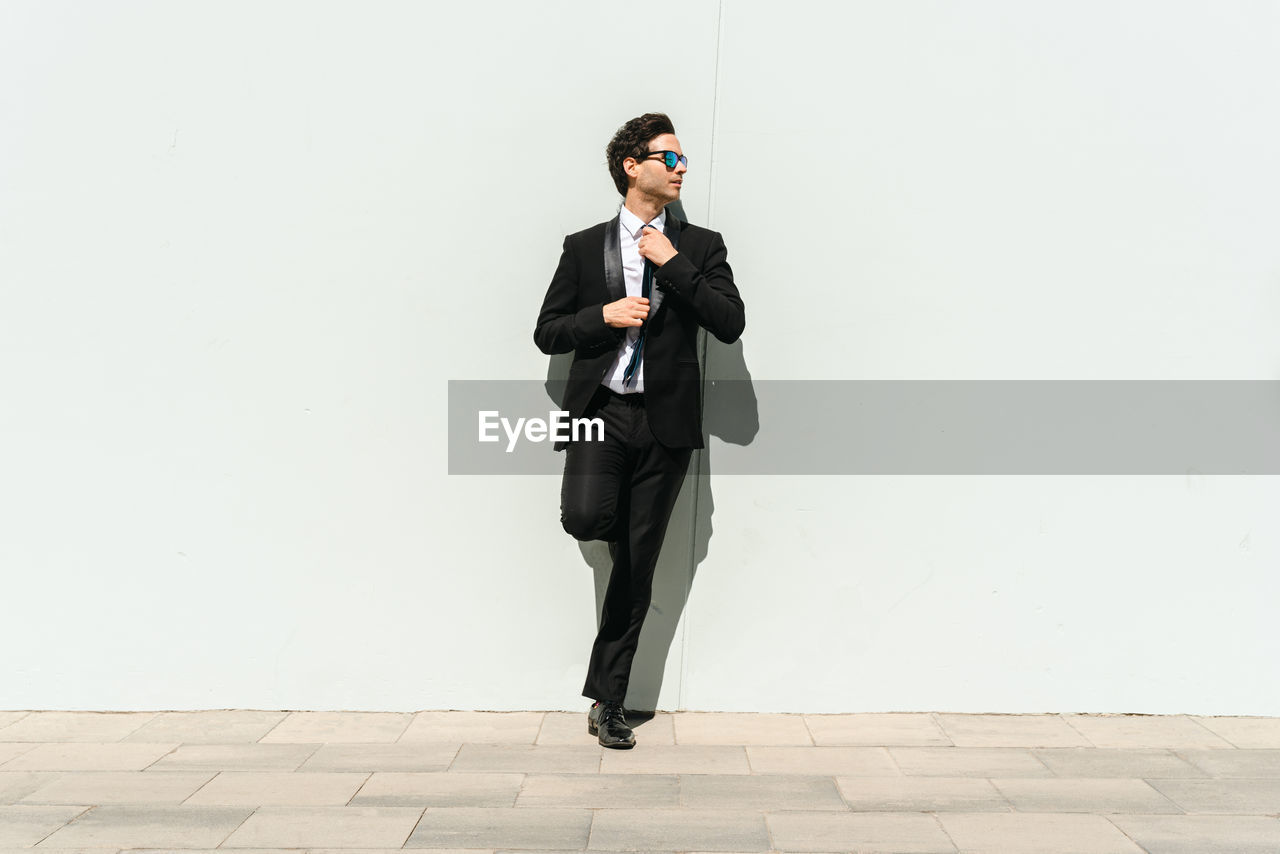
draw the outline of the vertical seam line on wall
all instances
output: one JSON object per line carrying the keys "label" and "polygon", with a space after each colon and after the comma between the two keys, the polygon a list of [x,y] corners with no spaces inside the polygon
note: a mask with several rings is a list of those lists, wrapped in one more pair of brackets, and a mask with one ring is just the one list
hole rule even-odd
{"label": "vertical seam line on wall", "polygon": [[[692,503],[693,524],[689,548],[689,558],[683,609],[684,629],[681,635],[681,660],[679,684],[677,694],[677,709],[685,709],[684,697],[688,660],[689,615],[692,580],[697,568],[697,551],[700,490],[699,486],[703,471],[705,449],[695,452],[695,458]],[[716,153],[716,134],[718,127],[718,111],[720,52],[723,29],[723,16],[724,0],[719,0],[717,7],[716,38],[713,71],[713,93],[710,140],[710,164],[708,168],[708,195],[707,226],[712,228],[713,220],[715,187],[714,176]],[[707,379],[705,373],[707,353],[707,335],[705,330],[700,330],[701,353],[700,358],[704,371],[701,379],[700,398],[705,398]]]}

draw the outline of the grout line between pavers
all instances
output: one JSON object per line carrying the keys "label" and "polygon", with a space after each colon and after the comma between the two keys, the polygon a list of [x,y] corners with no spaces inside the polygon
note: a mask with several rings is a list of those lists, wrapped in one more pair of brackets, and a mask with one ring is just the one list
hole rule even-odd
{"label": "grout line between pavers", "polygon": [[1202,722],[1195,716],[1185,715],[1185,717],[1206,731],[1230,745],[1235,749],[1240,749],[1238,745],[1233,742],[1224,735],[1213,730]]}
{"label": "grout line between pavers", "polygon": [[252,816],[256,814],[260,807],[254,807],[249,811],[248,815],[220,841],[213,847],[217,849],[222,847],[232,835],[236,833]]}
{"label": "grout line between pavers", "polygon": [[[312,750],[292,769],[289,769],[293,772],[299,772],[302,768],[326,743],[315,743]],[[306,744],[305,742],[300,744]]]}
{"label": "grout line between pavers", "polygon": [[262,740],[268,736],[292,717],[296,713],[291,710],[280,710],[284,712],[284,714],[282,718],[278,721],[258,738],[254,743],[263,743]]}
{"label": "grout line between pavers", "polygon": [[1035,748],[1027,748],[1027,753],[1033,757],[1042,767],[1049,772],[1051,779],[1064,779],[1057,774],[1035,751]]}
{"label": "grout line between pavers", "polygon": [[49,838],[54,834],[68,826],[68,825],[82,817],[96,807],[89,806],[68,820],[62,825],[51,831],[31,846],[32,850],[35,851],[35,846],[39,845]]}
{"label": "grout line between pavers", "polygon": [[395,744],[400,743],[400,740],[417,719],[417,713],[409,713],[404,727],[396,738],[388,743]]}
{"label": "grout line between pavers", "polygon": [[124,739],[136,733],[160,717],[162,713],[160,712],[153,712],[151,716],[133,730],[132,730],[118,738],[115,743],[122,743]]}
{"label": "grout line between pavers", "polygon": [[[33,714],[33,710],[10,710],[13,711],[21,711],[22,713],[20,717],[0,728],[0,735],[2,735],[4,730],[18,723]],[[5,740],[0,736],[0,742]]]}
{"label": "grout line between pavers", "polygon": [[909,776],[905,772],[901,767],[889,746],[885,745],[879,746],[882,751],[883,750],[898,773],[899,777],[905,778]]}
{"label": "grout line between pavers", "polygon": [[810,740],[810,746],[817,746],[816,736],[814,734],[809,724],[809,716],[805,714],[801,714],[802,722]]}
{"label": "grout line between pavers", "polygon": [[1022,811],[1017,808],[1009,797],[996,782],[994,778],[986,777],[984,779],[1006,804],[1007,808],[1007,812],[1014,813],[1021,813]]}
{"label": "grout line between pavers", "polygon": [[413,835],[424,817],[426,812],[431,807],[427,806],[423,808],[423,809],[415,823],[399,847],[400,849],[404,849],[408,841]]}
{"label": "grout line between pavers", "polygon": [[[35,749],[40,746],[41,742],[31,742],[25,744],[26,749],[12,756],[3,762],[0,762],[0,771],[5,771],[10,762],[13,762],[31,752]],[[2,742],[6,744],[24,744],[21,742]]]}
{"label": "grout line between pavers", "polygon": [[1061,717],[1068,726],[1088,742],[1088,746],[1098,750],[1098,745],[1092,741],[1089,735],[1074,725],[1066,715],[1060,714],[1059,717]]}
{"label": "grout line between pavers", "polygon": [[1121,835],[1132,843],[1138,850],[1144,854],[1153,854],[1150,850],[1139,843],[1114,821],[1114,816],[1106,815],[1102,817],[1107,820]]}
{"label": "grout line between pavers", "polygon": [[932,816],[936,824],[945,837],[957,852],[961,850],[959,845],[950,835],[942,821],[939,813],[936,811],[927,813]]}
{"label": "grout line between pavers", "polygon": [[223,772],[220,770],[215,770],[213,774],[177,805],[181,806],[186,805],[187,802]]}
{"label": "grout line between pavers", "polygon": [[353,793],[344,806],[351,806],[354,800],[363,788],[369,781],[373,775],[372,771],[367,774],[365,778]]}
{"label": "grout line between pavers", "polygon": [[156,759],[137,770],[140,772],[144,772],[150,769],[165,758],[175,753],[179,748],[183,746],[183,743],[176,743],[172,748],[159,756]]}
{"label": "grout line between pavers", "polygon": [[453,766],[456,762],[457,759],[460,754],[461,749],[465,742],[460,742],[453,755],[453,756],[445,766],[445,772],[449,772],[453,770]]}
{"label": "grout line between pavers", "polygon": [[936,727],[949,742],[949,746],[953,747],[957,746],[951,733],[947,730],[945,725],[937,712],[930,712],[929,717]]}
{"label": "grout line between pavers", "polygon": [[853,808],[852,804],[849,802],[838,782],[838,775],[832,775],[830,778],[833,786],[836,788],[837,795],[845,806],[846,810],[851,813],[856,812]]}
{"label": "grout line between pavers", "polygon": [[985,781],[988,785],[1004,802],[1007,808],[1006,812],[1011,813],[1015,813],[1019,812],[1012,802],[999,786],[995,783],[993,778],[988,777],[978,778]]}

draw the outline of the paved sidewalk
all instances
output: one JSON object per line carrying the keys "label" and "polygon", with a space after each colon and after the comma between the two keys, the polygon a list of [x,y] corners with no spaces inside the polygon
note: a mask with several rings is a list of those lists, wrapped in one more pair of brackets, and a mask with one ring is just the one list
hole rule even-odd
{"label": "paved sidewalk", "polygon": [[291,851],[429,849],[512,851],[940,852],[1034,854],[1274,854],[1280,851],[1280,719],[1161,716],[893,714],[801,715],[662,713],[636,727],[638,747],[631,751],[603,750],[586,734],[584,713],[483,712],[358,713],[233,711],[144,713],[0,712],[0,851],[83,852],[224,850]]}

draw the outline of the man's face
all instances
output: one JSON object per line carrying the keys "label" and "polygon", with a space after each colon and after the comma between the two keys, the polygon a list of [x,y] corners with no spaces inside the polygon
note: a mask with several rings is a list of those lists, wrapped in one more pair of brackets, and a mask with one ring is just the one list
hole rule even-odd
{"label": "man's face", "polygon": [[[628,174],[636,178],[635,190],[642,195],[660,202],[664,205],[679,199],[683,178],[688,166],[680,162],[673,168],[667,168],[662,157],[652,156],[639,160],[626,162]],[[648,152],[673,151],[680,155],[684,154],[676,136],[672,134],[662,134],[648,142]]]}

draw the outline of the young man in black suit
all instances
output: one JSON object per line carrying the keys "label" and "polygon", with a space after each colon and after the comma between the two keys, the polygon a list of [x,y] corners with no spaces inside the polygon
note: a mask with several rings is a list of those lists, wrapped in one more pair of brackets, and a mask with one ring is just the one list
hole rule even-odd
{"label": "young man in black suit", "polygon": [[583,694],[595,701],[588,715],[588,729],[605,747],[631,748],[636,742],[622,709],[640,631],[650,605],[653,574],[670,515],[694,448],[702,448],[701,383],[697,346],[699,327],[732,344],[744,329],[744,307],[732,277],[723,240],[718,233],[679,221],[665,206],[678,200],[688,163],[667,115],[649,113],[626,122],[605,148],[610,173],[624,201],[617,217],[567,237],[535,327],[534,340],[544,354],[575,352],[562,405],[572,418],[602,418],[604,440],[557,443],[566,453],[561,502],[563,528],[579,540],[608,539],[613,564]]}

